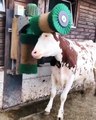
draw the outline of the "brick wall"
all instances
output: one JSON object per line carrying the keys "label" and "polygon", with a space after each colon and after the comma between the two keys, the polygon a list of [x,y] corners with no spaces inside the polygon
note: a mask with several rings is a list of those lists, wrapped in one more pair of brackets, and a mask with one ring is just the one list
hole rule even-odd
{"label": "brick wall", "polygon": [[73,28],[70,33],[70,34],[65,37],[75,40],[91,40],[89,39],[93,40],[96,39],[95,34],[95,28],[96,30],[94,22],[95,24],[96,22],[96,1],[94,0],[79,0],[78,5],[78,20],[76,28]]}

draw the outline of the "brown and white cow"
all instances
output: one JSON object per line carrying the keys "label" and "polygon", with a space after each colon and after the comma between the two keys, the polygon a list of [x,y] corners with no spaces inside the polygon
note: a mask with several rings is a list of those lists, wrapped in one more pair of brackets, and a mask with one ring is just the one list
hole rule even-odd
{"label": "brown and white cow", "polygon": [[60,108],[58,112],[58,118],[59,120],[63,120],[64,108],[64,104],[66,100],[68,93],[70,90],[74,81],[77,81],[78,84],[83,84],[81,83],[91,81],[95,83],[94,77],[94,73],[96,77],[96,72],[93,71],[96,71],[96,55],[95,57],[96,51],[96,44],[91,41],[79,42],[73,41],[66,39],[65,39],[59,35],[48,33],[43,33],[38,40],[38,41],[33,51],[32,50],[32,55],[34,58],[39,59],[43,57],[47,57],[52,56],[55,58],[54,63],[52,67],[51,82],[52,80],[52,87],[50,100],[45,110],[46,113],[50,113],[51,107],[52,109],[53,100],[56,95],[56,89],[58,85],[62,87],[63,89],[63,91],[60,98],[61,102]]}

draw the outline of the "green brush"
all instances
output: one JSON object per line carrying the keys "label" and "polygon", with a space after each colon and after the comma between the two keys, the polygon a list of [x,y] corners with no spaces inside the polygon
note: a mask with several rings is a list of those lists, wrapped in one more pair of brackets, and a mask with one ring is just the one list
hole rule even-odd
{"label": "green brush", "polygon": [[39,16],[40,15],[35,16],[31,18],[29,23],[30,29],[30,33],[34,34],[35,35],[39,35],[43,32],[50,32],[54,31],[52,32],[57,32],[63,35],[65,35],[69,33],[71,29],[71,24],[72,18],[71,20],[71,15],[70,11],[67,6],[62,3],[61,3],[59,4],[58,4],[54,7],[50,13],[46,13]]}
{"label": "green brush", "polygon": [[38,15],[38,9],[37,5],[32,3],[32,5],[30,2],[29,5],[28,3],[26,7],[25,14],[26,16],[31,17],[35,15]]}
{"label": "green brush", "polygon": [[21,48],[20,64],[18,70],[20,74],[24,73],[29,74],[36,74],[37,72],[37,60],[32,57],[31,54],[32,51],[37,41],[39,36],[38,36],[37,32],[38,34],[38,29],[35,29],[38,27],[35,27],[39,25],[35,24],[34,25],[34,20],[36,21],[37,19],[37,17],[35,19],[34,16],[39,16],[38,15],[38,10],[37,5],[33,4],[28,4],[25,11],[25,15],[30,18],[29,19],[33,17],[34,19],[33,18],[30,22],[32,22],[32,24],[28,26],[25,33],[22,33],[20,34]]}
{"label": "green brush", "polygon": [[39,36],[34,35],[30,34],[27,34],[21,33],[20,38],[21,43],[24,44],[29,44],[30,46],[30,44],[34,46],[36,45],[37,41]]}
{"label": "green brush", "polygon": [[[39,26],[39,17],[41,16],[38,15],[33,17],[32,17],[29,22],[29,25],[30,33],[34,35],[40,35],[42,32]],[[28,30],[27,33],[28,34],[29,34]]]}
{"label": "green brush", "polygon": [[71,14],[67,6],[61,3],[59,4],[58,4],[53,8],[48,17],[48,21],[50,28],[59,33],[63,35],[68,34],[70,32],[71,26]]}

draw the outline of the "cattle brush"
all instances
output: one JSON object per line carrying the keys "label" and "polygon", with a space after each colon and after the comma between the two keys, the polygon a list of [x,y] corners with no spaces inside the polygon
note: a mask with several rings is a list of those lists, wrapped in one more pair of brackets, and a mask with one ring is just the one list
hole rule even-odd
{"label": "cattle brush", "polygon": [[63,35],[65,35],[69,33],[71,28],[71,15],[70,11],[67,6],[61,3],[59,4],[58,4],[48,13],[43,14],[36,16],[32,17],[30,20],[29,24],[30,28],[33,33],[33,34],[38,35],[39,35],[43,32],[57,32]]}

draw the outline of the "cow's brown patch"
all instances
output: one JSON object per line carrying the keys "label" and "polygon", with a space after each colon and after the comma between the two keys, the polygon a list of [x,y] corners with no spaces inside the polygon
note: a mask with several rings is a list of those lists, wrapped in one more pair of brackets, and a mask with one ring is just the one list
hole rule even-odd
{"label": "cow's brown patch", "polygon": [[69,68],[74,67],[75,67],[75,66],[77,62],[77,52],[73,49],[75,48],[70,47],[70,45],[69,41],[65,40],[64,38],[59,35],[59,38],[55,36],[57,35],[54,34],[54,38],[58,41],[60,41],[60,48],[62,49],[63,53],[62,52],[63,56],[62,61],[63,62],[67,64],[69,64]]}

